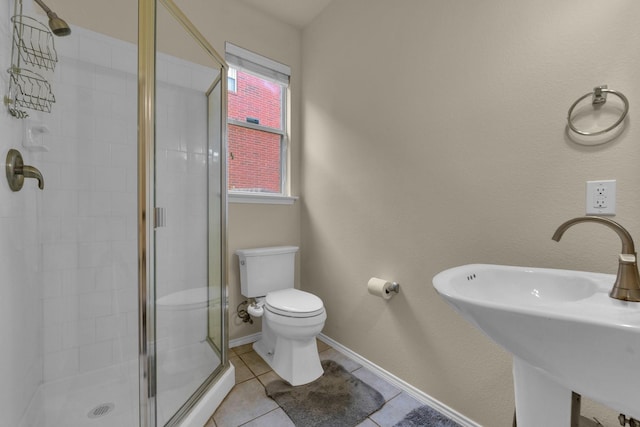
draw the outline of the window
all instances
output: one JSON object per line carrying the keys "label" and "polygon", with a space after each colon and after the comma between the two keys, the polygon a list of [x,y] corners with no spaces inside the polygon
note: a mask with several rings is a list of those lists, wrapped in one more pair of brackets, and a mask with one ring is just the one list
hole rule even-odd
{"label": "window", "polygon": [[237,89],[237,74],[236,69],[231,68],[228,70],[227,81],[228,81],[227,88],[229,92],[233,92],[235,93]]}
{"label": "window", "polygon": [[228,189],[231,194],[272,195],[286,196],[286,163],[287,155],[286,115],[287,107],[286,103],[290,69],[286,66],[231,44],[226,43],[226,58],[230,66],[228,92]]}

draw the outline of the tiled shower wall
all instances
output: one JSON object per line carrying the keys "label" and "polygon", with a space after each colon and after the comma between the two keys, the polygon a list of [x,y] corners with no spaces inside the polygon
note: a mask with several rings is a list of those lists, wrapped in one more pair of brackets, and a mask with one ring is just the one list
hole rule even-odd
{"label": "tiled shower wall", "polygon": [[72,36],[55,39],[60,60],[52,80],[56,101],[51,114],[39,114],[33,125],[46,125],[50,131],[41,139],[48,151],[37,154],[38,164],[45,178],[46,188],[42,193],[38,219],[42,237],[44,382],[95,370],[135,358],[137,354],[137,280],[136,225],[137,197],[136,105],[137,81],[135,74],[137,55],[135,46],[74,27]]}
{"label": "tiled shower wall", "polygon": [[[136,143],[137,51],[135,46],[75,27],[73,35],[58,42],[60,61],[55,74],[56,103],[52,114],[40,116],[51,132],[44,140],[50,151],[40,154],[40,164],[47,181],[47,190],[43,192],[40,216],[43,246],[44,382],[101,368],[137,358],[137,255],[136,251],[137,155]],[[185,289],[207,286],[207,151],[206,90],[212,81],[212,70],[159,54],[158,63],[157,145],[156,154],[157,204],[166,208],[167,226],[156,231],[156,297]],[[188,331],[206,327],[206,316],[198,326],[173,324],[170,331],[158,329],[158,336],[183,335]],[[162,323],[162,314],[158,313],[159,327]]]}
{"label": "tiled shower wall", "polygon": [[[0,354],[0,412],[6,425],[16,426],[42,378],[42,337],[40,327],[42,323],[39,273],[40,255],[36,212],[37,208],[36,198],[40,196],[33,182],[27,182],[22,191],[14,193],[8,187],[2,170],[0,186],[0,340],[2,344]],[[13,11],[13,1],[1,1],[0,6],[0,88],[3,98],[8,89],[8,75],[5,71],[10,67],[11,31],[9,18]],[[20,148],[22,123],[9,115],[3,107],[0,111],[0,164],[4,165],[7,152],[12,148]],[[35,158],[24,153],[27,165]]]}

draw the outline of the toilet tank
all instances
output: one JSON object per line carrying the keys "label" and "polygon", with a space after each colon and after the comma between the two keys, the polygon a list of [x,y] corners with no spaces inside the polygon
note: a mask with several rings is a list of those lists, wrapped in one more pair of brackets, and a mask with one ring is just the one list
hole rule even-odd
{"label": "toilet tank", "polygon": [[240,249],[235,251],[239,258],[240,270],[241,294],[246,297],[254,297],[265,296],[268,292],[295,287],[294,286],[295,255],[299,247],[291,246],[279,246],[277,247],[271,247],[248,249]]}

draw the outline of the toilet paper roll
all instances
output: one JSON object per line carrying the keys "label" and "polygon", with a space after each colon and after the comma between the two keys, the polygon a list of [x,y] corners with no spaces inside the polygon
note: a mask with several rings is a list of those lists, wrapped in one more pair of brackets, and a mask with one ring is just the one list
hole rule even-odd
{"label": "toilet paper roll", "polygon": [[386,300],[390,299],[396,292],[391,289],[397,288],[397,285],[379,278],[372,277],[368,282],[368,292],[373,295],[381,297]]}

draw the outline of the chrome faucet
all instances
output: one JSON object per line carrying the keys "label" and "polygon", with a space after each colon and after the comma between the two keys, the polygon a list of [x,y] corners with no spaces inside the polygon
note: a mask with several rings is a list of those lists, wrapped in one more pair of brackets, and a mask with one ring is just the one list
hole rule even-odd
{"label": "chrome faucet", "polygon": [[637,266],[637,257],[632,237],[626,229],[616,222],[603,217],[591,216],[586,217],[578,217],[567,221],[559,226],[551,239],[559,241],[566,230],[577,223],[586,222],[593,222],[605,225],[615,231],[622,241],[622,252],[619,256],[619,263],[617,276],[609,296],[616,299],[635,302],[640,302],[640,278]]}

